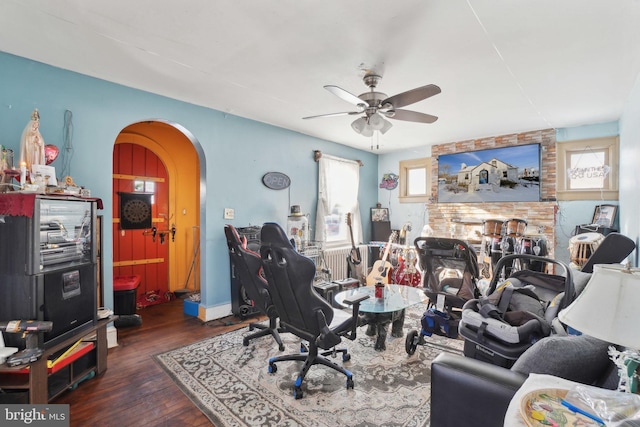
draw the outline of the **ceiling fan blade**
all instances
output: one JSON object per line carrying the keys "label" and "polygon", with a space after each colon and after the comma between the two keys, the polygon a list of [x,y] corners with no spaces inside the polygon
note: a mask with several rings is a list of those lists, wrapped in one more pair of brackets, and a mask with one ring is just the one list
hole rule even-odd
{"label": "ceiling fan blade", "polygon": [[363,113],[360,111],[353,111],[351,112],[343,112],[333,113],[318,115],[313,116],[303,117],[303,119],[311,119],[325,117],[332,117],[350,115],[355,115]]}
{"label": "ceiling fan blade", "polygon": [[388,117],[393,119],[407,121],[425,123],[432,123],[436,121],[438,117],[431,115],[414,111],[406,110],[395,110],[394,114],[384,114]]}
{"label": "ceiling fan blade", "polygon": [[347,102],[357,106],[361,106],[363,109],[367,107],[367,103],[362,100],[355,95],[337,86],[333,85],[327,85],[323,87],[333,94],[337,96]]}
{"label": "ceiling fan blade", "polygon": [[440,87],[430,84],[401,93],[388,98],[382,101],[381,105],[391,104],[396,109],[412,104],[441,93]]}

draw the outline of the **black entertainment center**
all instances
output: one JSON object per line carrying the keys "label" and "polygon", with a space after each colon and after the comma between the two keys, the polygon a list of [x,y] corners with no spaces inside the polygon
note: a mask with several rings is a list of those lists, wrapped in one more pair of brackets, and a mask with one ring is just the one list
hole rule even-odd
{"label": "black entertainment center", "polygon": [[[96,214],[97,204],[96,199],[38,194],[0,193],[0,320],[44,320],[53,322],[53,330],[39,335],[38,345],[47,349],[96,326],[97,316]],[[5,334],[6,345],[24,349],[24,340],[17,334]]]}

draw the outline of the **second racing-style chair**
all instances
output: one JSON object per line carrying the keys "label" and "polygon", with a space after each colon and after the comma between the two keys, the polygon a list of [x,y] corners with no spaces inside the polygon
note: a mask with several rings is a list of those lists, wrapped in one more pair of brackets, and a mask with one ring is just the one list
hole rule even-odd
{"label": "second racing-style chair", "polygon": [[[280,325],[282,330],[295,335],[309,344],[302,346],[302,352],[294,354],[274,357],[269,360],[269,373],[277,372],[276,362],[292,360],[305,362],[294,384],[293,394],[296,399],[303,398],[302,384],[309,369],[316,364],[321,364],[343,373],[347,378],[347,389],[354,387],[353,375],[349,370],[335,363],[325,356],[341,351],[343,362],[351,359],[346,350],[334,350],[344,336],[351,340],[355,339],[360,302],[369,296],[357,295],[345,302],[352,305],[352,313],[334,308],[314,290],[313,283],[316,272],[316,267],[313,261],[295,250],[284,230],[277,223],[265,223],[261,230],[261,250],[262,262],[272,298],[280,317]],[[319,349],[328,350],[319,354]]]}
{"label": "second racing-style chair", "polygon": [[269,317],[269,324],[265,325],[258,322],[249,323],[249,330],[260,329],[256,332],[248,335],[243,338],[243,345],[248,347],[250,340],[271,334],[279,347],[280,351],[284,351],[284,346],[278,331],[278,314],[269,294],[268,284],[265,278],[261,276],[262,262],[259,254],[248,249],[246,245],[246,238],[241,239],[236,229],[231,225],[225,225],[224,230],[230,255],[235,271],[243,285],[248,297],[252,300],[256,308],[263,314]]}
{"label": "second racing-style chair", "polygon": [[636,245],[629,237],[616,232],[612,232],[607,235],[582,267],[580,271],[587,273],[592,273],[594,264],[603,264],[620,263],[635,249]]}

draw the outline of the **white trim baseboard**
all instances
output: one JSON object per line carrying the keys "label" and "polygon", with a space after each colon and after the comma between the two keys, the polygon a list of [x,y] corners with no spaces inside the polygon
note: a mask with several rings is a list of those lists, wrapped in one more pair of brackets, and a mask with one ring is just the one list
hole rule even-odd
{"label": "white trim baseboard", "polygon": [[113,324],[112,324],[107,327],[107,348],[110,348],[118,346],[117,337],[117,330]]}
{"label": "white trim baseboard", "polygon": [[[233,314],[231,305],[230,303],[211,307],[206,307],[200,306],[199,315],[200,320],[205,322],[225,317]],[[204,313],[204,319],[200,316]]]}

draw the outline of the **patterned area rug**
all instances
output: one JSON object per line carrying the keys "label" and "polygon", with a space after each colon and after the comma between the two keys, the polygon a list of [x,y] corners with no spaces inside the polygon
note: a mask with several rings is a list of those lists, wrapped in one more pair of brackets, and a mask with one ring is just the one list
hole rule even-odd
{"label": "patterned area rug", "polygon": [[411,330],[420,330],[420,317],[426,309],[426,305],[419,305],[407,310],[403,337],[393,338],[389,332],[385,351],[374,351],[375,338],[365,335],[366,327],[358,328],[356,341],[343,340],[341,347],[348,347],[352,360],[343,363],[354,375],[355,389],[346,389],[346,376],[321,365],[312,366],[302,386],[304,398],[295,400],[291,391],[302,362],[278,362],[276,374],[268,374],[268,358],[299,351],[301,342],[290,334],[282,334],[286,351],[280,352],[273,338],[265,337],[253,341],[245,348],[241,340],[249,331],[245,328],[154,356],[156,360],[179,387],[216,426],[428,426],[430,409],[430,361],[442,351],[461,354],[463,341],[436,336],[426,337],[427,344],[419,347],[411,357],[405,352],[405,336]]}

